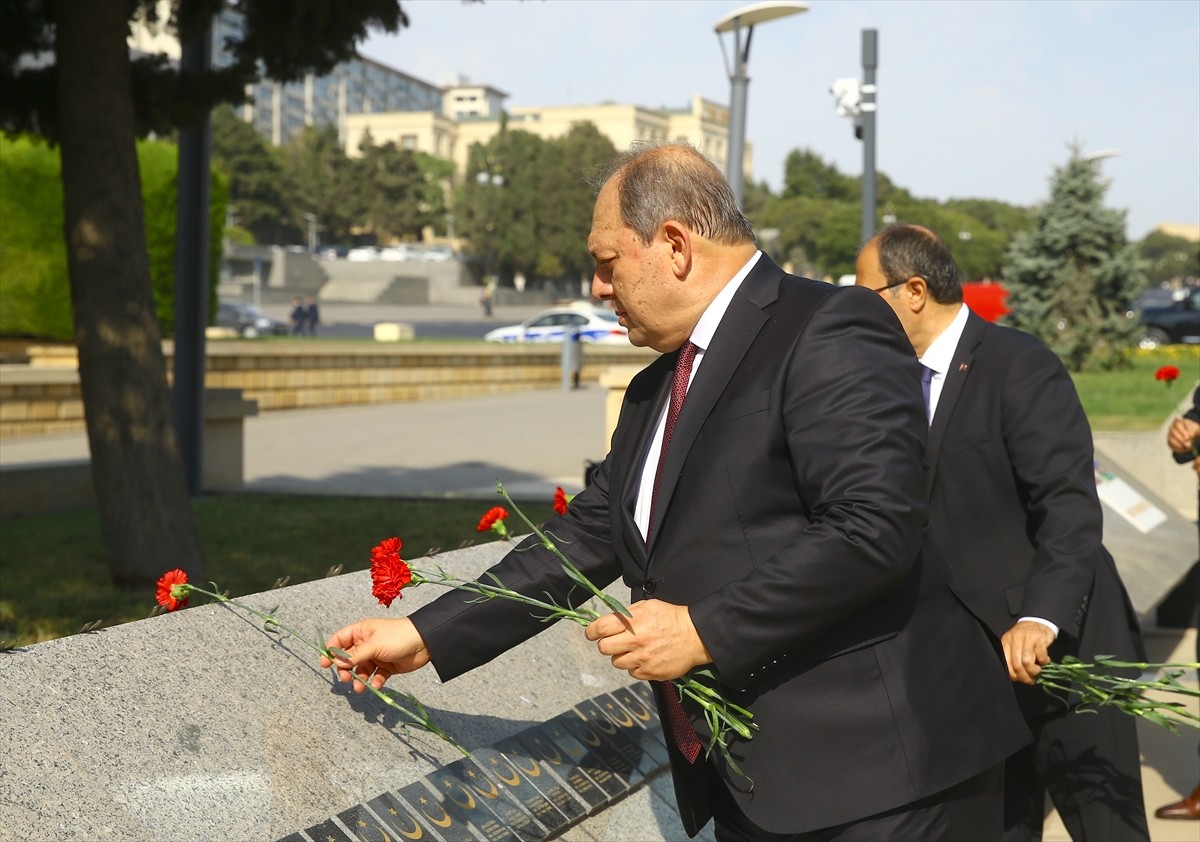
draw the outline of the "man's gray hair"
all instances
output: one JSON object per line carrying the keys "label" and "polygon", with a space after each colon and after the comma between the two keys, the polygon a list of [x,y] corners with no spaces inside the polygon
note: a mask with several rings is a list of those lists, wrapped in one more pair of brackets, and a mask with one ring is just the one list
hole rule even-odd
{"label": "man's gray hair", "polygon": [[614,182],[622,220],[645,245],[650,243],[662,224],[668,220],[677,220],[705,238],[722,245],[735,245],[755,242],[753,228],[741,211],[728,183],[716,166],[691,145],[680,143],[652,143],[638,142],[622,153],[600,172],[592,183],[598,190],[610,181]]}

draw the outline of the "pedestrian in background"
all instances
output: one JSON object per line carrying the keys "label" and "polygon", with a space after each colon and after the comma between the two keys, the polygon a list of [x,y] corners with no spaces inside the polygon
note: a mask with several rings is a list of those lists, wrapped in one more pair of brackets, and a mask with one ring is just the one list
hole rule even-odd
{"label": "pedestrian in background", "polygon": [[314,296],[307,297],[303,307],[303,316],[304,330],[311,336],[315,337],[317,334],[317,326],[320,321],[318,304]]}

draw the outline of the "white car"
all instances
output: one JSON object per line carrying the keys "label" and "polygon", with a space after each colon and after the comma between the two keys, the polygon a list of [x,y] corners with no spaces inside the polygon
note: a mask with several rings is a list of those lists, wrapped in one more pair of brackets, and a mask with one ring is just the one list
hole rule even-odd
{"label": "white car", "polygon": [[561,342],[569,338],[578,330],[580,342],[615,344],[628,344],[627,329],[619,323],[616,314],[609,310],[586,305],[572,305],[548,309],[521,324],[497,328],[487,333],[483,339],[492,342]]}

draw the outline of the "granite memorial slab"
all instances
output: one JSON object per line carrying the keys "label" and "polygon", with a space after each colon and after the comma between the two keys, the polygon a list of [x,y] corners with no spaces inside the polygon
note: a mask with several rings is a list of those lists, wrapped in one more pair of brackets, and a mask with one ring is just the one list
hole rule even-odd
{"label": "granite memorial slab", "polygon": [[[473,751],[474,758],[493,780],[498,781],[498,786],[520,805],[546,831],[546,835],[551,835],[567,825],[568,819],[535,784],[499,751],[488,747]],[[583,811],[580,807],[576,815],[581,815]],[[540,776],[540,769],[534,768]]]}
{"label": "granite memorial slab", "polygon": [[[601,807],[610,800],[610,796],[586,772],[570,759],[568,754],[561,746],[539,727],[524,730],[515,737],[532,756],[546,764],[551,772],[555,775],[566,785],[568,789],[584,803],[589,813]],[[585,752],[578,750],[580,757]]]}
{"label": "granite memorial slab", "polygon": [[570,759],[579,768],[594,781],[610,801],[623,796],[628,790],[628,786],[602,759],[595,751],[572,735],[562,722],[556,717],[542,724],[538,729],[550,737]]}
{"label": "granite memorial slab", "polygon": [[1095,449],[1095,473],[1097,488],[1103,511],[1103,542],[1114,558],[1137,615],[1145,621],[1164,598],[1187,574],[1197,558],[1197,529],[1195,523],[1183,517],[1151,489],[1122,469],[1100,448]]}
{"label": "granite memorial slab", "polygon": [[491,842],[513,842],[516,838],[512,833],[498,826],[494,816],[489,813],[476,815],[474,803],[469,810],[462,809],[459,802],[449,798],[438,790],[425,778],[399,789],[396,793],[413,807],[422,820],[432,824],[437,834],[446,842],[477,842],[481,839]]}
{"label": "granite memorial slab", "polygon": [[[546,829],[539,825],[514,801],[500,788],[499,784],[484,772],[473,759],[464,758],[448,765],[426,776],[426,782],[457,805],[470,816],[481,817],[485,811],[489,812],[501,826],[507,828],[511,835],[526,842],[543,839],[547,836]],[[488,839],[494,838],[489,831]]]}
{"label": "granite memorial slab", "polygon": [[384,793],[367,802],[367,806],[386,828],[388,835],[398,842],[403,839],[440,839],[439,835],[435,832],[431,823],[421,818],[404,802],[390,793]]}
{"label": "granite memorial slab", "polygon": [[528,748],[516,738],[508,738],[497,743],[496,747],[525,780],[535,787],[564,817],[568,824],[577,821],[591,811],[593,805],[575,792],[563,778],[553,771],[549,762],[542,759],[537,751]]}
{"label": "granite memorial slab", "polygon": [[[614,719],[611,714],[606,714],[597,699],[590,699],[576,706],[575,711],[592,728],[598,731],[621,752],[625,759],[642,779],[656,772],[669,762],[665,747],[655,736],[645,729],[638,727],[629,713],[623,710],[620,720]],[[620,706],[608,699],[615,712]]]}
{"label": "granite memorial slab", "polygon": [[560,724],[613,772],[617,779],[622,782],[626,790],[641,784],[646,776],[630,761],[630,753],[622,750],[615,740],[621,735],[613,729],[611,734],[594,727],[575,710],[560,715],[551,721]]}
{"label": "granite memorial slab", "polygon": [[[477,813],[430,788],[430,781],[464,757],[452,745],[411,725],[407,718],[369,693],[359,694],[317,664],[317,655],[294,636],[271,635],[244,611],[198,599],[182,610],[0,653],[0,706],[10,727],[0,730],[6,796],[0,800],[0,839],[160,842],[167,827],[173,840],[295,840],[307,842],[420,838],[437,842],[498,838],[527,842],[537,833],[591,838],[583,827],[628,789],[596,755],[586,761],[610,788],[605,791],[547,735],[534,740],[532,748],[515,740],[588,700],[626,688],[631,682],[571,624],[556,624],[491,663],[443,684],[431,668],[391,679],[388,687],[417,697],[435,720],[471,753],[504,798],[484,798],[485,783],[470,791]],[[313,637],[365,616],[402,616],[446,592],[436,587],[416,587],[389,611],[373,600],[369,573],[361,571],[237,598]],[[496,542],[440,555],[436,562],[462,576],[477,576],[507,552],[508,544]],[[646,814],[645,839],[663,838],[663,818]],[[623,822],[638,821],[637,802],[624,797]]]}

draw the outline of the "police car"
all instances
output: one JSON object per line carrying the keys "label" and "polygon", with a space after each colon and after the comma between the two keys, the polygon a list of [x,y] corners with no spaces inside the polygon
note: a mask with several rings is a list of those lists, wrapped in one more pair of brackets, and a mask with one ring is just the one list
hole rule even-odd
{"label": "police car", "polygon": [[487,333],[483,339],[492,342],[561,342],[578,331],[580,342],[627,344],[627,329],[619,323],[617,316],[611,311],[584,303],[547,309],[521,324],[497,328]]}

